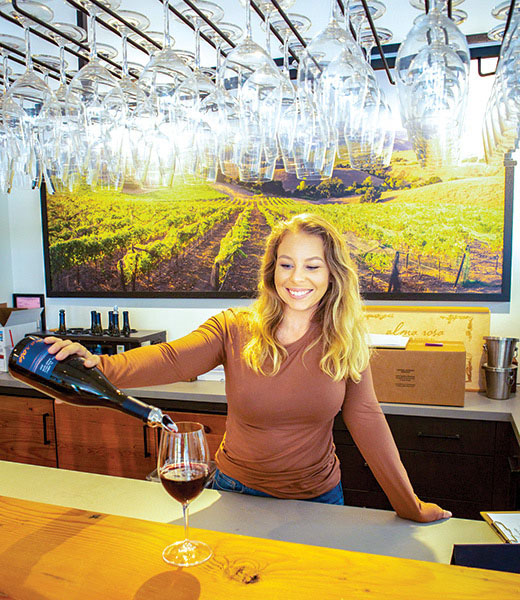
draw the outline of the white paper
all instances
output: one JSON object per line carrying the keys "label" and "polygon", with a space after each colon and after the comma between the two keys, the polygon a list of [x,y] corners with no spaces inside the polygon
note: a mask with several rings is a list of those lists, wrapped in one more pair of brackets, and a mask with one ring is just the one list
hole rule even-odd
{"label": "white paper", "polygon": [[520,543],[520,513],[497,513],[487,512],[487,514],[492,521],[494,525],[510,543]]}
{"label": "white paper", "polygon": [[377,334],[369,333],[369,344],[371,347],[386,348],[406,348],[409,338],[408,336],[404,336],[383,334]]}

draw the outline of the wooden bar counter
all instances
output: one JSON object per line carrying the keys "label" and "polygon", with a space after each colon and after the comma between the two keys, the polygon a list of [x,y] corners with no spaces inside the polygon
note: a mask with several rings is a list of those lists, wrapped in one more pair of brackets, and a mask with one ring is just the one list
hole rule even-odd
{"label": "wooden bar counter", "polygon": [[447,565],[453,543],[498,543],[498,539],[487,524],[458,518],[426,525],[400,519],[389,511],[322,505],[305,502],[257,498],[206,490],[192,503],[191,537],[208,542],[215,554],[206,564],[187,569],[174,568],[161,561],[162,548],[183,536],[180,505],[170,498],[158,483],[120,478],[0,461],[0,597],[21,600],[129,599],[146,600],[170,598],[175,600],[292,599],[312,598],[316,600],[369,598],[391,600],[519,599],[520,575]]}

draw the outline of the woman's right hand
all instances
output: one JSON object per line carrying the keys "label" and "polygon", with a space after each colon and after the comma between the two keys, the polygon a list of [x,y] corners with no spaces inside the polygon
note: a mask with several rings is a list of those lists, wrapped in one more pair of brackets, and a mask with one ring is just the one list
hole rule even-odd
{"label": "woman's right hand", "polygon": [[100,362],[100,357],[89,352],[87,348],[76,342],[72,342],[71,340],[56,338],[58,337],[45,337],[44,342],[50,345],[48,349],[49,353],[53,354],[57,360],[63,360],[69,356],[76,355],[85,359],[84,366],[88,368],[98,366]]}

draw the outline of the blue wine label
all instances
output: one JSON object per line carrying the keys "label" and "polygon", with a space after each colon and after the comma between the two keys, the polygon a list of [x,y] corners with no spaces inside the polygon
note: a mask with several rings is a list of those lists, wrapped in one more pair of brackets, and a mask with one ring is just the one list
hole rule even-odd
{"label": "blue wine label", "polygon": [[48,353],[49,345],[40,339],[31,341],[27,344],[17,359],[16,363],[25,369],[46,379],[50,379],[53,371],[58,362],[54,356]]}

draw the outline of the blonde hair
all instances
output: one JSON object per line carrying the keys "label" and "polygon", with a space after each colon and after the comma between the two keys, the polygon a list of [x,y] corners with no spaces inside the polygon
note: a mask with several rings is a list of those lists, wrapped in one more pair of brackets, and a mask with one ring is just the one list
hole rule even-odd
{"label": "blonde hair", "polygon": [[[258,285],[259,297],[249,310],[250,316],[251,337],[243,350],[243,356],[248,366],[258,373],[275,376],[287,354],[285,349],[275,338],[276,331],[282,320],[284,305],[276,290],[274,279],[278,248],[287,232],[319,236],[323,243],[325,260],[330,272],[330,283],[312,318],[321,324],[321,334],[305,349],[305,353],[318,343],[322,344],[321,370],[335,381],[349,378],[358,383],[362,372],[368,366],[370,355],[367,339],[367,331],[356,271],[344,240],[339,232],[326,219],[314,214],[299,214],[276,225],[267,239],[265,252],[262,260]],[[273,366],[266,372],[265,365],[271,362]]]}

